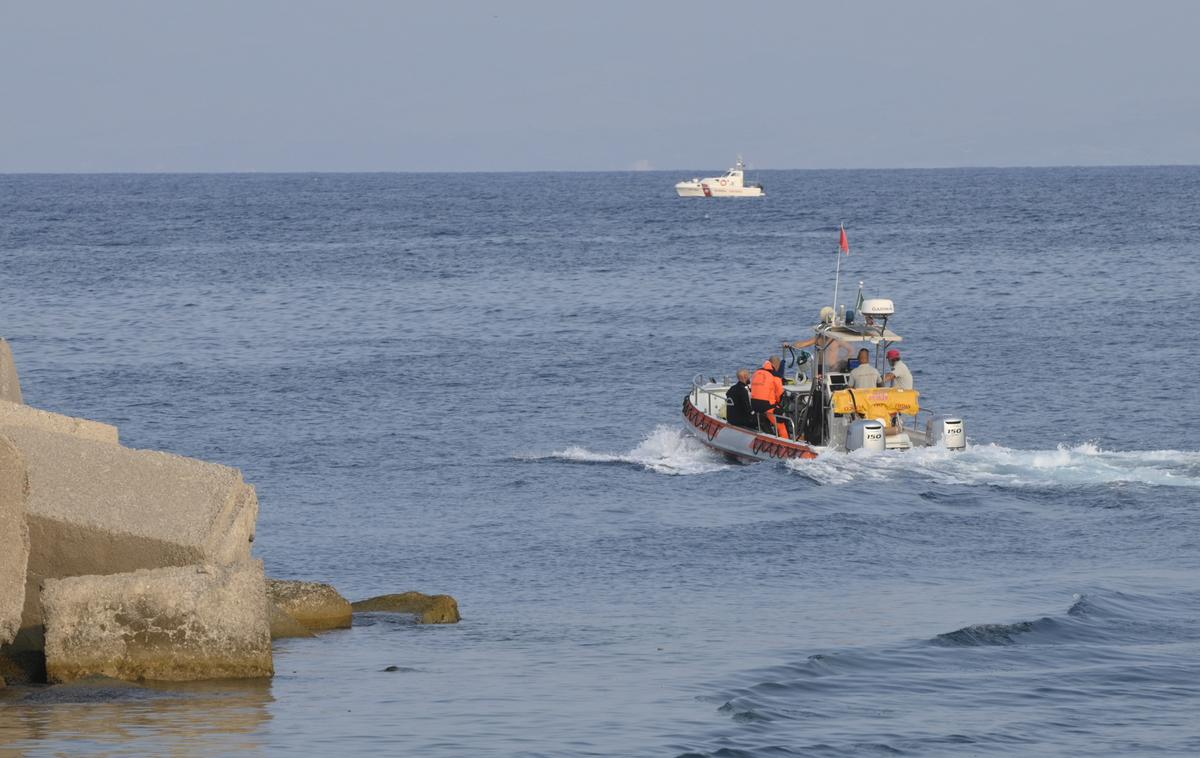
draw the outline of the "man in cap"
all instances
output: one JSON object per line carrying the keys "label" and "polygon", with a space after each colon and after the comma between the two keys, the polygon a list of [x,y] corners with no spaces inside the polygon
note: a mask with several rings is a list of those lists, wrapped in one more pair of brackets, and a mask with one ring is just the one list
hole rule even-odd
{"label": "man in cap", "polygon": [[890,371],[884,375],[883,379],[887,386],[908,390],[913,389],[913,378],[911,372],[901,358],[900,351],[891,348],[885,355],[890,365]]}

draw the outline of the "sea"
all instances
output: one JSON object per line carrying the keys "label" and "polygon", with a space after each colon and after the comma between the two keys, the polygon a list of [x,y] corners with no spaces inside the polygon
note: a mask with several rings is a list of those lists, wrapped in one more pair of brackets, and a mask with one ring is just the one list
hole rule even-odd
{"label": "sea", "polygon": [[[262,502],[254,550],[272,577],[330,582],[351,600],[407,590],[454,595],[464,616],[458,625],[417,625],[410,616],[359,614],[354,629],[277,642],[272,681],[19,687],[0,690],[0,755],[309,755],[722,757],[1200,755],[1200,172],[1200,166],[919,170],[761,171],[765,199],[676,198],[673,182],[709,171],[615,173],[0,175],[0,334],[12,343],[27,404],[118,425],[125,446],[165,450],[240,468]],[[895,300],[894,328],[924,406],[965,419],[969,449],[823,455],[814,460],[736,465],[686,433],[680,405],[693,380],[757,366],[783,342],[809,338],[821,307],[830,304],[840,260],[840,301],[864,295]],[[838,225],[846,225],[851,254],[838,257]]]}

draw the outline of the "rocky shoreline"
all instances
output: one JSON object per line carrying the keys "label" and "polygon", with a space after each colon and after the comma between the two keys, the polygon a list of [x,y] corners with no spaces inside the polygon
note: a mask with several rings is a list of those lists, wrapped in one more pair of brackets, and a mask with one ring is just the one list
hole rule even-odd
{"label": "rocky shoreline", "polygon": [[354,612],[413,613],[421,623],[456,623],[460,618],[456,602],[451,596],[405,592],[351,603],[328,584],[266,578],[262,562],[251,557],[258,512],[257,493],[237,469],[163,452],[125,448],[114,426],[25,406],[10,344],[0,338],[0,685],[62,683],[99,676],[137,682],[272,677],[272,640],[351,627]]}

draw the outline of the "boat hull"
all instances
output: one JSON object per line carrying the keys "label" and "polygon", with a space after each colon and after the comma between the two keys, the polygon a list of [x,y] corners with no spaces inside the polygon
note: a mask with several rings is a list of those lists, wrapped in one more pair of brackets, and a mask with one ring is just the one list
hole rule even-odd
{"label": "boat hull", "polygon": [[740,187],[722,186],[716,182],[680,182],[674,186],[679,197],[761,197],[765,195],[764,190],[758,186]]}
{"label": "boat hull", "polygon": [[707,446],[745,462],[817,458],[817,453],[813,448],[803,443],[764,433],[731,425],[721,419],[704,412],[694,406],[690,395],[685,397],[683,404],[683,414],[688,430]]}

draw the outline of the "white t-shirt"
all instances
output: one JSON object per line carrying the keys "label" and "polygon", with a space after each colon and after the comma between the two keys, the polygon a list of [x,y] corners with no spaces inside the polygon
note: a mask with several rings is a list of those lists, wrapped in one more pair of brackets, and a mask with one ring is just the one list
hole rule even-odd
{"label": "white t-shirt", "polygon": [[878,387],[881,377],[879,372],[871,364],[861,364],[850,372],[849,377],[849,386],[855,389],[872,389]]}
{"label": "white t-shirt", "polygon": [[902,360],[896,360],[892,365],[890,372],[894,374],[895,378],[892,382],[892,386],[896,388],[908,390],[913,389],[913,378],[910,371]]}

